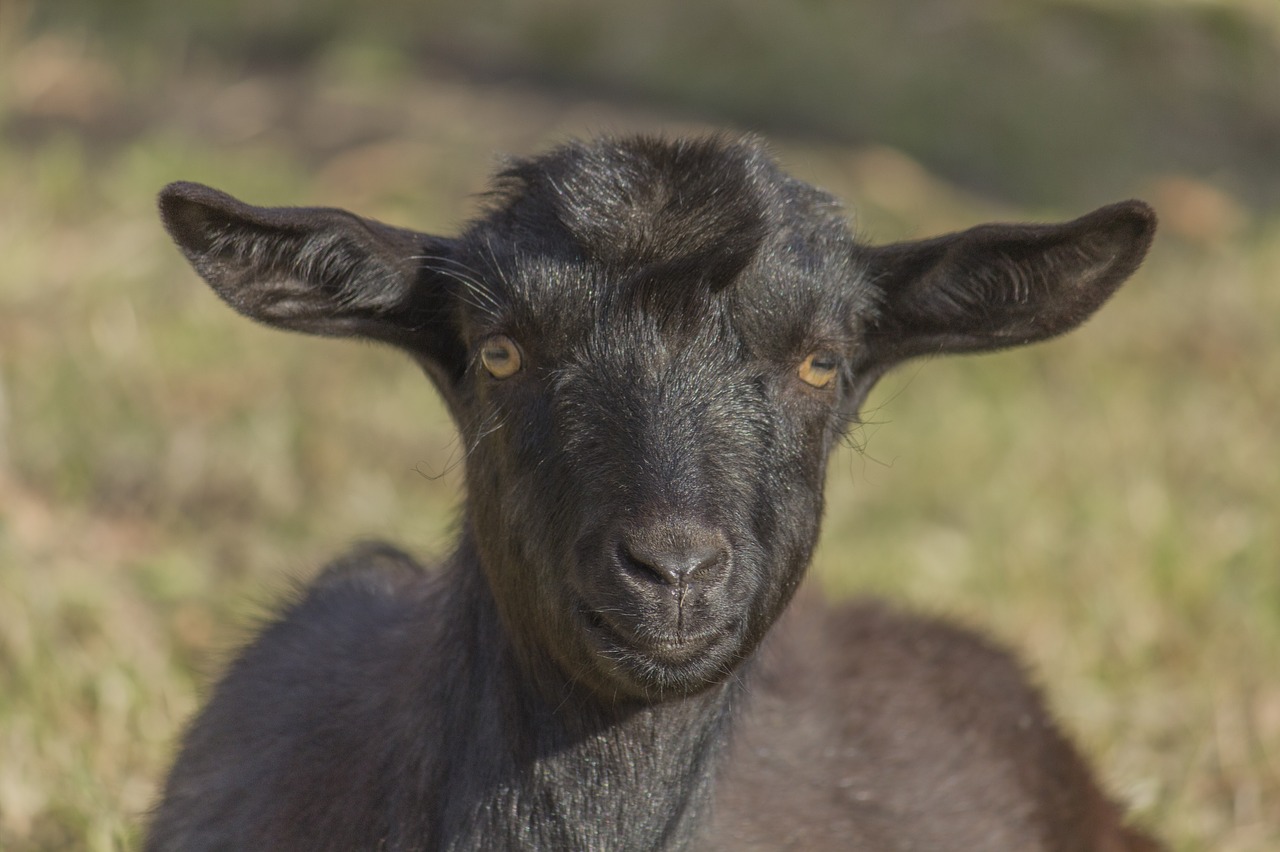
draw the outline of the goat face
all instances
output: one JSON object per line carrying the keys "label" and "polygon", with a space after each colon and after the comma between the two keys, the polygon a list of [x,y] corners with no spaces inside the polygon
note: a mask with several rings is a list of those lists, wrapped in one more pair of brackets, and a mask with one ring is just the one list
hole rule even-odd
{"label": "goat face", "polygon": [[331,210],[254,208],[196,184],[175,184],[160,196],[165,225],[197,269],[238,311],[274,325],[321,334],[364,336],[398,345],[417,357],[444,396],[468,446],[466,522],[513,646],[530,661],[551,660],[562,674],[604,696],[654,700],[688,694],[722,681],[752,652],[801,579],[817,535],[826,455],[874,381],[893,365],[913,355],[998,348],[1051,337],[1084,321],[1138,265],[1150,242],[1155,220],[1146,205],[1129,201],[1059,226],[986,226],[931,240],[872,249],[854,244],[835,200],[782,174],[758,145],[712,138],[689,142],[636,139],[573,145],[512,166],[500,176],[489,210],[457,239],[428,237]]}
{"label": "goat face", "polygon": [[846,386],[841,367],[851,361],[857,312],[848,282],[854,246],[832,200],[782,177],[756,149],[642,144],[610,148],[573,148],[509,171],[497,211],[462,238],[448,262],[427,265],[464,275],[469,297],[460,315],[469,364],[462,379],[471,515],[491,585],[516,636],[534,637],[572,677],[603,691],[653,698],[684,694],[721,681],[756,645],[796,587],[815,542],[827,450],[840,433]]}
{"label": "goat face", "polygon": [[[760,355],[732,324],[732,299],[726,298],[691,322],[666,323],[659,317],[631,310],[604,323],[588,315],[573,335],[550,338],[527,326],[520,332],[500,324],[479,340],[472,376],[477,404],[468,467],[470,510],[477,531],[503,530],[503,535],[477,534],[491,586],[518,636],[537,635],[567,672],[602,689],[657,695],[686,692],[723,678],[754,645],[798,581],[816,536],[823,462],[838,425],[836,388],[810,389],[796,374],[804,355],[782,362]],[[484,367],[484,348],[499,334],[502,345],[519,347],[520,371],[498,379]]]}

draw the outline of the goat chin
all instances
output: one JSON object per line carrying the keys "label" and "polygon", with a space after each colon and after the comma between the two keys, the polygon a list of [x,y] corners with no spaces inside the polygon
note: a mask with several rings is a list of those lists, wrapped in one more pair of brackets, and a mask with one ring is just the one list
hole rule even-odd
{"label": "goat chin", "polygon": [[1044,340],[1080,325],[1137,269],[1151,242],[1156,219],[1142,202],[1117,203],[1061,225],[993,224],[921,241],[876,247],[856,242],[835,199],[784,174],[755,139],[625,137],[573,143],[505,168],[481,213],[456,237],[426,235],[327,208],[259,208],[197,183],[172,184],[159,195],[163,224],[195,269],[235,311],[278,328],[388,342],[414,358],[444,399],[467,447],[464,519],[452,556],[428,569],[391,545],[365,544],[333,563],[238,654],[189,728],[149,828],[146,849],[828,849],[1155,850],[1156,842],[1126,826],[1013,658],[974,632],[863,601],[832,608],[809,596],[791,606],[817,540],[827,455],[880,376],[914,356],[989,350]]}

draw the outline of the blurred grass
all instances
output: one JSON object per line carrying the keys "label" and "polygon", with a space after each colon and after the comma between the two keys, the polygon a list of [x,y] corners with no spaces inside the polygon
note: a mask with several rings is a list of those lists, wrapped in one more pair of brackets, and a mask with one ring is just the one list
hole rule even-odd
{"label": "blurred grass", "polygon": [[[216,2],[186,21],[148,0],[117,4],[19,5],[3,0],[0,24],[0,850],[134,848],[140,819],[210,676],[270,602],[353,538],[385,535],[428,555],[446,547],[458,485],[456,440],[426,382],[402,358],[379,348],[284,336],[237,319],[204,288],[167,243],[153,215],[154,191],[173,178],[204,180],[261,203],[330,203],[427,230],[452,231],[471,208],[498,151],[528,152],[569,135],[605,130],[696,129],[718,89],[677,98],[674,112],[416,60],[408,49],[381,50],[377,23],[361,25],[327,2],[295,33],[296,57],[271,63],[229,51],[237,31],[221,13],[244,11],[244,38],[279,48],[283,3]],[[1112,112],[1099,111],[1084,130],[1099,169],[1070,158],[1037,190],[974,194],[979,166],[948,166],[886,134],[859,145],[805,126],[775,135],[780,156],[798,174],[851,200],[861,233],[880,241],[923,235],[993,218],[1070,216],[1083,211],[1050,184],[1086,187],[1116,167],[1115,186],[1089,203],[1136,191],[1156,202],[1165,226],[1149,264],[1086,329],[1063,340],[1015,353],[912,365],[886,381],[831,471],[827,525],[816,571],[834,595],[871,590],[984,627],[1018,647],[1111,784],[1179,849],[1280,849],[1280,480],[1273,434],[1280,419],[1280,214],[1229,191],[1251,163],[1228,161],[1244,142],[1199,143],[1198,158],[1222,158],[1221,180],[1162,156],[1103,162]],[[462,44],[487,43],[497,64],[558,60],[588,71],[614,19],[585,15],[581,33],[562,24],[581,4],[566,0],[495,23],[514,4],[490,3],[454,30]],[[1280,8],[1263,3],[1143,3],[1144,15],[1169,10],[1175,22],[1251,19],[1249,55],[1280,44]],[[629,45],[662,100],[690,64],[665,69],[662,30],[638,28]],[[1111,59],[1080,77],[1128,97],[1152,72],[1110,80]],[[1018,88],[990,96],[1033,123],[1043,107]],[[916,104],[914,120],[926,131],[936,114]],[[803,50],[799,22],[779,42]],[[922,78],[947,76],[943,62],[919,69]],[[425,16],[464,15],[446,2]],[[1110,14],[1114,3],[1075,4]]]}
{"label": "blurred grass", "polygon": [[1090,203],[1137,171],[1175,171],[1211,178],[1253,204],[1280,207],[1280,98],[1276,97],[1280,44],[1274,0],[866,0],[804,0],[798,3],[728,0],[626,2],[586,0],[385,0],[354,13],[348,0],[206,0],[198,4],[156,0],[62,0],[58,3],[6,0],[26,7],[36,29],[74,18],[114,46],[125,73],[148,73],[178,63],[215,63],[243,68],[272,68],[344,54],[367,66],[448,68],[494,80],[535,79],[584,96],[676,107],[701,118],[897,147],[955,182],[1026,203]]}

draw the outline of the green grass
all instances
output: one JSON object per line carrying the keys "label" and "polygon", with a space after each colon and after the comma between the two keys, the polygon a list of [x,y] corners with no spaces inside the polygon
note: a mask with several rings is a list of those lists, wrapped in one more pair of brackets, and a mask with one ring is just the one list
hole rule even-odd
{"label": "green grass", "polygon": [[[409,72],[348,49],[302,71],[255,72],[232,79],[214,62],[139,76],[79,29],[31,40],[0,29],[0,850],[132,848],[180,732],[220,664],[273,599],[352,539],[383,535],[428,555],[446,548],[459,484],[456,439],[425,378],[386,349],[281,335],[239,319],[200,284],[162,234],[153,211],[154,191],[173,178],[203,179],[260,202],[330,203],[428,230],[450,231],[472,207],[497,151],[525,152],[594,129],[687,129],[692,122],[504,84]],[[1124,181],[1148,188],[1167,224],[1148,264],[1097,318],[1073,336],[1021,352],[910,365],[884,382],[871,401],[868,419],[831,467],[826,529],[815,572],[832,596],[871,591],[980,626],[1016,646],[1112,787],[1180,850],[1280,849],[1280,475],[1274,435],[1280,416],[1280,215],[1248,211],[1205,184],[1176,175],[1135,171]],[[793,171],[857,203],[860,231],[881,241],[936,232],[995,217],[1060,217],[1081,209],[1016,209],[968,194],[894,150],[779,136],[777,151]]]}

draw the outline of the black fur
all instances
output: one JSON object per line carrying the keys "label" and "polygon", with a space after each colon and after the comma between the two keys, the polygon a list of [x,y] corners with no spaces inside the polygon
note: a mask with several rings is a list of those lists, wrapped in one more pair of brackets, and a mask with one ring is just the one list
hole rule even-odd
{"label": "black fur", "polygon": [[[907,357],[1026,344],[1076,327],[1136,268],[1151,241],[1155,216],[1140,201],[1114,205],[1062,226],[987,226],[925,242],[873,248],[854,243],[836,200],[783,174],[757,143],[715,137],[691,140],[629,139],[573,144],[504,169],[483,215],[454,240],[420,235],[331,210],[254,208],[198,184],[172,184],[159,198],[165,226],[196,268],[237,311],[279,327],[392,342],[417,358],[447,401],[469,450],[463,531],[452,558],[429,572],[389,546],[364,547],[334,564],[239,656],[190,730],[151,825],[147,849],[1045,849],[1145,849],[1155,844],[1127,829],[1010,658],[970,633],[863,604],[831,611],[811,601],[779,622],[807,567],[818,532],[826,456],[877,377]],[[481,352],[495,340],[514,342],[522,368],[502,380],[487,372]],[[834,380],[802,380],[809,357]]]}

